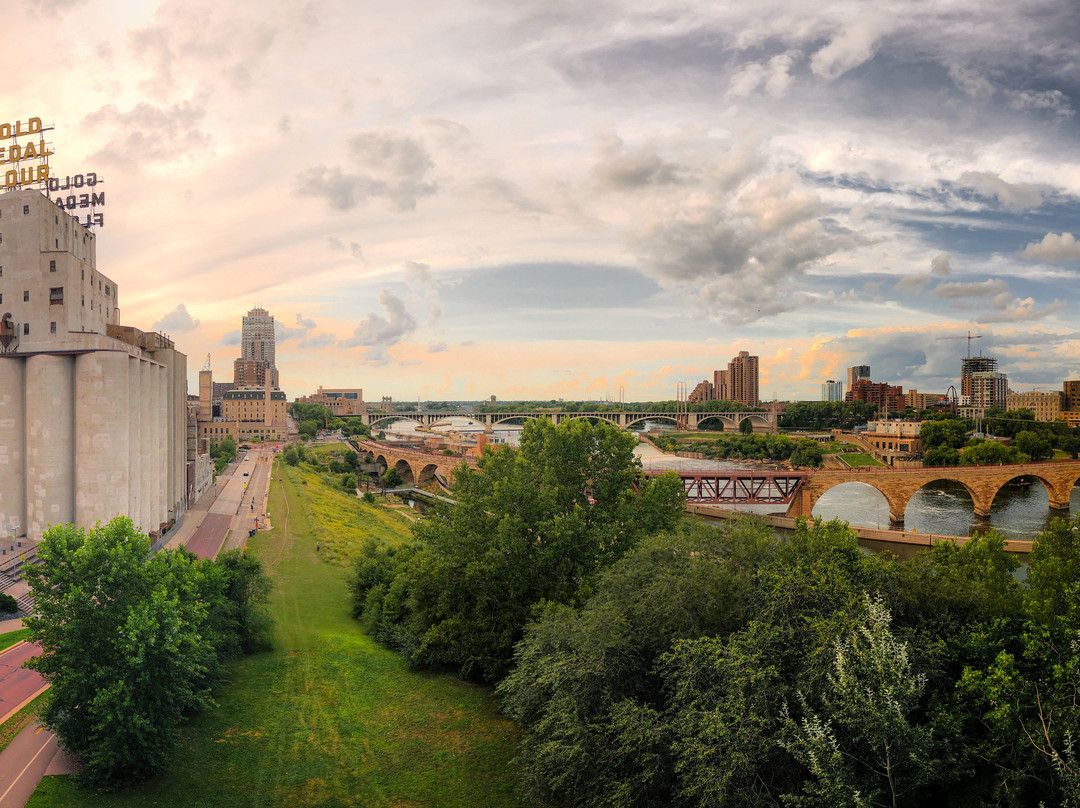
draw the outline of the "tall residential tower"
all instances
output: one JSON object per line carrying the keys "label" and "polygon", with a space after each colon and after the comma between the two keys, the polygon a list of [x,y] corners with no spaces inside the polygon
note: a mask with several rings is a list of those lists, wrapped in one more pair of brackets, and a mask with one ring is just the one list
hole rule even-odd
{"label": "tall residential tower", "polygon": [[275,389],[279,387],[278,373],[275,362],[275,342],[274,319],[264,308],[256,307],[248,312],[242,319],[241,346],[241,357],[234,361],[234,384],[237,388],[246,387],[264,387],[267,381],[266,372],[270,372],[270,386]]}

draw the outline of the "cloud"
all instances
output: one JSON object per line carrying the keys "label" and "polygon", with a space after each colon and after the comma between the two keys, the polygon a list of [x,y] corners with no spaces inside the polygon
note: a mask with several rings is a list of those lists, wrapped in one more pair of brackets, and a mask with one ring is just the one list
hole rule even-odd
{"label": "cloud", "polygon": [[950,253],[946,252],[941,252],[932,259],[931,263],[930,274],[934,276],[947,276],[951,273]]}
{"label": "cloud", "polygon": [[363,347],[369,349],[367,357],[368,361],[386,361],[385,349],[398,343],[417,329],[417,321],[406,308],[404,302],[388,289],[383,289],[378,300],[386,310],[387,318],[372,312],[354,329],[353,336],[339,343],[343,347]]}
{"label": "cloud", "polygon": [[240,345],[242,334],[241,330],[236,330],[225,333],[222,337],[219,344],[226,346],[231,346]]}
{"label": "cloud", "polygon": [[112,138],[92,156],[92,160],[115,165],[132,165],[149,162],[169,162],[195,154],[205,155],[212,142],[210,136],[196,127],[206,114],[203,108],[185,101],[166,108],[144,102],[123,113],[113,104],[108,104],[85,116],[84,122],[90,129],[112,129]]}
{"label": "cloud", "polygon": [[324,348],[333,345],[336,341],[336,337],[332,334],[325,333],[323,334],[313,335],[306,338],[297,344],[297,348],[303,350]]}
{"label": "cloud", "polygon": [[291,327],[284,324],[282,320],[276,318],[274,323],[275,335],[276,342],[285,342],[292,339],[305,337],[312,329],[316,328],[316,324],[314,320],[304,318],[298,312],[295,316],[296,327]]}
{"label": "cloud", "polygon": [[1072,117],[1076,112],[1070,107],[1068,98],[1061,90],[1034,91],[1028,90],[1020,91],[1006,91],[1005,95],[1009,100],[1009,106],[1018,110],[1033,109],[1048,110],[1061,117]]}
{"label": "cloud", "polygon": [[736,180],[733,190],[721,183],[663,200],[663,204],[636,218],[629,239],[638,252],[645,272],[665,284],[698,289],[699,299],[707,310],[731,325],[740,325],[795,309],[798,305],[792,285],[809,267],[848,243],[849,237],[828,233],[819,220],[829,208],[817,194],[799,186],[796,176],[787,173]]}
{"label": "cloud", "polygon": [[933,294],[940,298],[947,299],[961,300],[975,298],[992,298],[1009,292],[1008,284],[999,279],[989,279],[981,282],[961,282],[941,283],[933,290]]}
{"label": "cloud", "polygon": [[166,333],[181,333],[197,329],[201,321],[192,317],[187,310],[185,304],[181,303],[174,309],[155,322],[153,326],[154,330]]}
{"label": "cloud", "polygon": [[406,282],[410,285],[427,286],[431,281],[430,266],[425,263],[413,261],[405,261],[403,265]]}
{"label": "cloud", "polygon": [[996,89],[992,82],[974,70],[955,64],[949,66],[949,76],[958,88],[973,98],[980,99],[985,99],[994,95]]}
{"label": "cloud", "polygon": [[982,196],[997,199],[1002,205],[1011,210],[1020,210],[1039,206],[1043,200],[1043,193],[1037,186],[1024,183],[1013,184],[1002,180],[997,173],[986,171],[970,171],[960,174],[959,181],[962,185],[969,187]]}
{"label": "cloud", "polygon": [[827,79],[834,79],[869,60],[876,53],[879,28],[872,20],[868,19],[854,23],[837,35],[826,45],[819,50],[811,57],[810,64],[811,70],[817,75]]}
{"label": "cloud", "polygon": [[613,133],[604,139],[599,148],[601,159],[593,166],[593,176],[602,187],[617,191],[623,191],[653,185],[670,185],[682,183],[685,169],[677,164],[665,161],[656,151],[654,147],[647,146],[631,151],[626,151],[622,140]]}
{"label": "cloud", "polygon": [[775,98],[784,97],[793,82],[793,77],[790,72],[794,62],[792,55],[785,53],[774,56],[765,63],[749,63],[734,74],[729,83],[728,96],[733,98],[749,96],[761,89],[768,95]]}
{"label": "cloud", "polygon": [[894,286],[894,291],[910,294],[919,294],[931,280],[930,276],[924,275],[908,275],[901,278]]}
{"label": "cloud", "polygon": [[1031,242],[1017,254],[1023,258],[1055,262],[1062,261],[1080,260],[1080,242],[1069,232],[1064,232],[1059,235],[1051,232],[1046,234],[1040,242]]}
{"label": "cloud", "polygon": [[399,132],[367,131],[356,134],[347,141],[346,149],[356,173],[350,173],[338,166],[330,167],[322,165],[305,170],[297,177],[297,193],[303,196],[321,197],[335,210],[348,211],[373,199],[384,199],[399,211],[414,210],[420,198],[437,193],[437,184],[427,176],[435,166],[428,152],[420,142]]}
{"label": "cloud", "polygon": [[999,311],[983,315],[979,319],[984,322],[1016,322],[1031,321],[1043,319],[1065,308],[1066,303],[1059,300],[1054,301],[1041,308],[1036,303],[1033,298],[1029,298],[1002,301],[1003,305],[998,305]]}
{"label": "cloud", "polygon": [[426,351],[429,353],[438,353],[445,352],[449,350],[448,345],[444,342],[430,343]]}

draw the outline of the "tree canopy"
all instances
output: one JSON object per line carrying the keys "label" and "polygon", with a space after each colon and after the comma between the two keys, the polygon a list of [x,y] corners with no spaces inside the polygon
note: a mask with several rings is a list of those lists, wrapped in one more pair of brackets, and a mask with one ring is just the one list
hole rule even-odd
{"label": "tree canopy", "polygon": [[116,787],[162,769],[177,741],[177,728],[186,715],[212,705],[211,688],[221,678],[223,661],[243,651],[267,644],[269,622],[263,610],[269,586],[256,560],[227,555],[221,563],[202,561],[182,550],[150,553],[150,539],[138,532],[126,516],[86,531],[69,525],[50,527],[37,547],[39,564],[26,569],[37,612],[26,621],[33,638],[45,651],[29,663],[53,686],[42,720],[57,735],[63,748],[77,755],[84,764],[82,777],[94,787]]}
{"label": "tree canopy", "polygon": [[543,602],[576,603],[596,572],[623,556],[644,536],[672,525],[682,514],[681,487],[675,475],[641,481],[633,488],[639,470],[633,450],[637,438],[609,424],[572,419],[555,426],[545,419],[526,423],[517,449],[505,447],[484,452],[475,471],[463,465],[455,472],[451,495],[457,504],[441,507],[415,526],[416,552],[389,558],[377,547],[368,548],[352,587],[356,612],[383,638],[402,649],[411,662],[420,667],[454,669],[467,678],[495,681],[505,674],[514,648],[533,609]]}

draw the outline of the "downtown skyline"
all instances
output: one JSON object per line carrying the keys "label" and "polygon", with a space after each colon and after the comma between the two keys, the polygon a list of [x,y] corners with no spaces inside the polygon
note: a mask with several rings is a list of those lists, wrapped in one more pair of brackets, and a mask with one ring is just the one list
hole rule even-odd
{"label": "downtown skyline", "polygon": [[[1080,269],[1080,166],[1076,109],[1080,104],[1080,27],[1067,2],[797,3],[554,2],[361,5],[346,2],[120,3],[91,0],[40,0],[13,8],[0,40],[12,63],[30,66],[5,90],[4,121],[39,117],[53,126],[53,175],[99,172],[108,203],[98,237],[98,267],[121,286],[121,320],[165,330],[188,356],[191,380],[208,352],[223,379],[238,351],[241,314],[259,304],[275,316],[281,386],[293,397],[334,385],[402,399],[582,399],[616,395],[621,384],[628,400],[673,398],[676,382],[696,383],[741,349],[760,356],[761,398],[816,399],[822,381],[869,363],[876,381],[940,393],[958,378],[965,342],[936,338],[982,333],[974,350],[993,355],[1018,391],[1080,376],[1080,345],[1073,313]],[[64,45],[42,58],[37,31]]]}

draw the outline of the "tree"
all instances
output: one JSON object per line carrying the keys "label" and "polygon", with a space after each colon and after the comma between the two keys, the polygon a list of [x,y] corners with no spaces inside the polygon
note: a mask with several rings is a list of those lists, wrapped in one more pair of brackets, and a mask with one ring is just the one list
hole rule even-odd
{"label": "tree", "polygon": [[221,569],[224,577],[224,596],[231,606],[229,616],[231,622],[230,629],[235,633],[239,651],[246,654],[269,649],[272,644],[272,635],[273,622],[267,607],[267,603],[272,584],[259,559],[238,549],[221,552],[214,562]]}
{"label": "tree", "polygon": [[379,478],[383,488],[396,488],[403,485],[404,481],[401,475],[395,466],[387,469]]}
{"label": "tree", "polygon": [[781,744],[805,766],[810,776],[803,784],[802,795],[786,797],[793,804],[823,806],[854,805],[898,805],[911,803],[918,789],[935,778],[937,765],[932,728],[918,717],[927,678],[912,669],[908,644],[897,640],[891,630],[892,616],[882,601],[866,597],[866,614],[858,626],[836,643],[831,672],[816,699],[800,691],[800,718],[796,720],[786,707]]}
{"label": "tree", "polygon": [[1033,461],[1045,460],[1053,457],[1054,451],[1051,445],[1051,441],[1044,435],[1030,430],[1023,430],[1016,433],[1012,443],[1018,451],[1027,455]]}
{"label": "tree", "polygon": [[995,441],[981,441],[965,448],[960,454],[959,464],[963,466],[974,465],[990,465],[1014,463],[1020,462],[1020,457],[1017,449]]}
{"label": "tree", "polygon": [[547,418],[526,423],[518,450],[507,447],[483,453],[476,472],[463,464],[455,473],[452,494],[456,502],[415,523],[414,534],[423,546],[388,587],[381,614],[394,616],[395,630],[382,626],[383,635],[393,635],[414,666],[455,669],[468,678],[496,681],[504,675],[530,613],[540,602],[576,603],[580,591],[596,572],[619,559],[644,536],[671,526],[682,516],[681,486],[676,475],[638,481],[638,492],[633,489],[639,470],[633,451],[637,438],[609,424],[571,418],[555,426]]}
{"label": "tree", "polygon": [[177,727],[186,714],[210,705],[210,687],[220,673],[219,648],[228,642],[214,631],[209,615],[226,608],[220,577],[208,576],[204,564],[185,551],[166,551],[150,556],[150,540],[138,532],[129,518],[121,517],[87,531],[70,525],[50,527],[37,547],[38,564],[26,570],[38,613],[26,620],[32,637],[45,651],[29,663],[53,686],[42,720],[58,735],[62,747],[78,756],[84,764],[83,778],[96,787],[112,787],[153,774],[166,763],[177,740]]}
{"label": "tree", "polygon": [[753,424],[749,418],[746,418],[739,422],[739,430],[742,435],[749,435],[753,433]]}
{"label": "tree", "polygon": [[965,422],[954,418],[923,421],[920,427],[920,439],[925,451],[940,447],[946,447],[958,450],[964,447],[967,439],[967,426]]}
{"label": "tree", "polygon": [[16,613],[19,609],[18,604],[15,598],[5,593],[0,593],[0,612],[11,613]]}
{"label": "tree", "polygon": [[960,461],[960,452],[956,449],[946,445],[938,445],[924,452],[922,460],[923,466],[930,467],[953,466],[959,465]]}
{"label": "tree", "polygon": [[820,467],[823,463],[823,449],[821,445],[815,441],[808,439],[800,439],[796,441],[794,452],[790,455],[790,462],[793,467]]}

